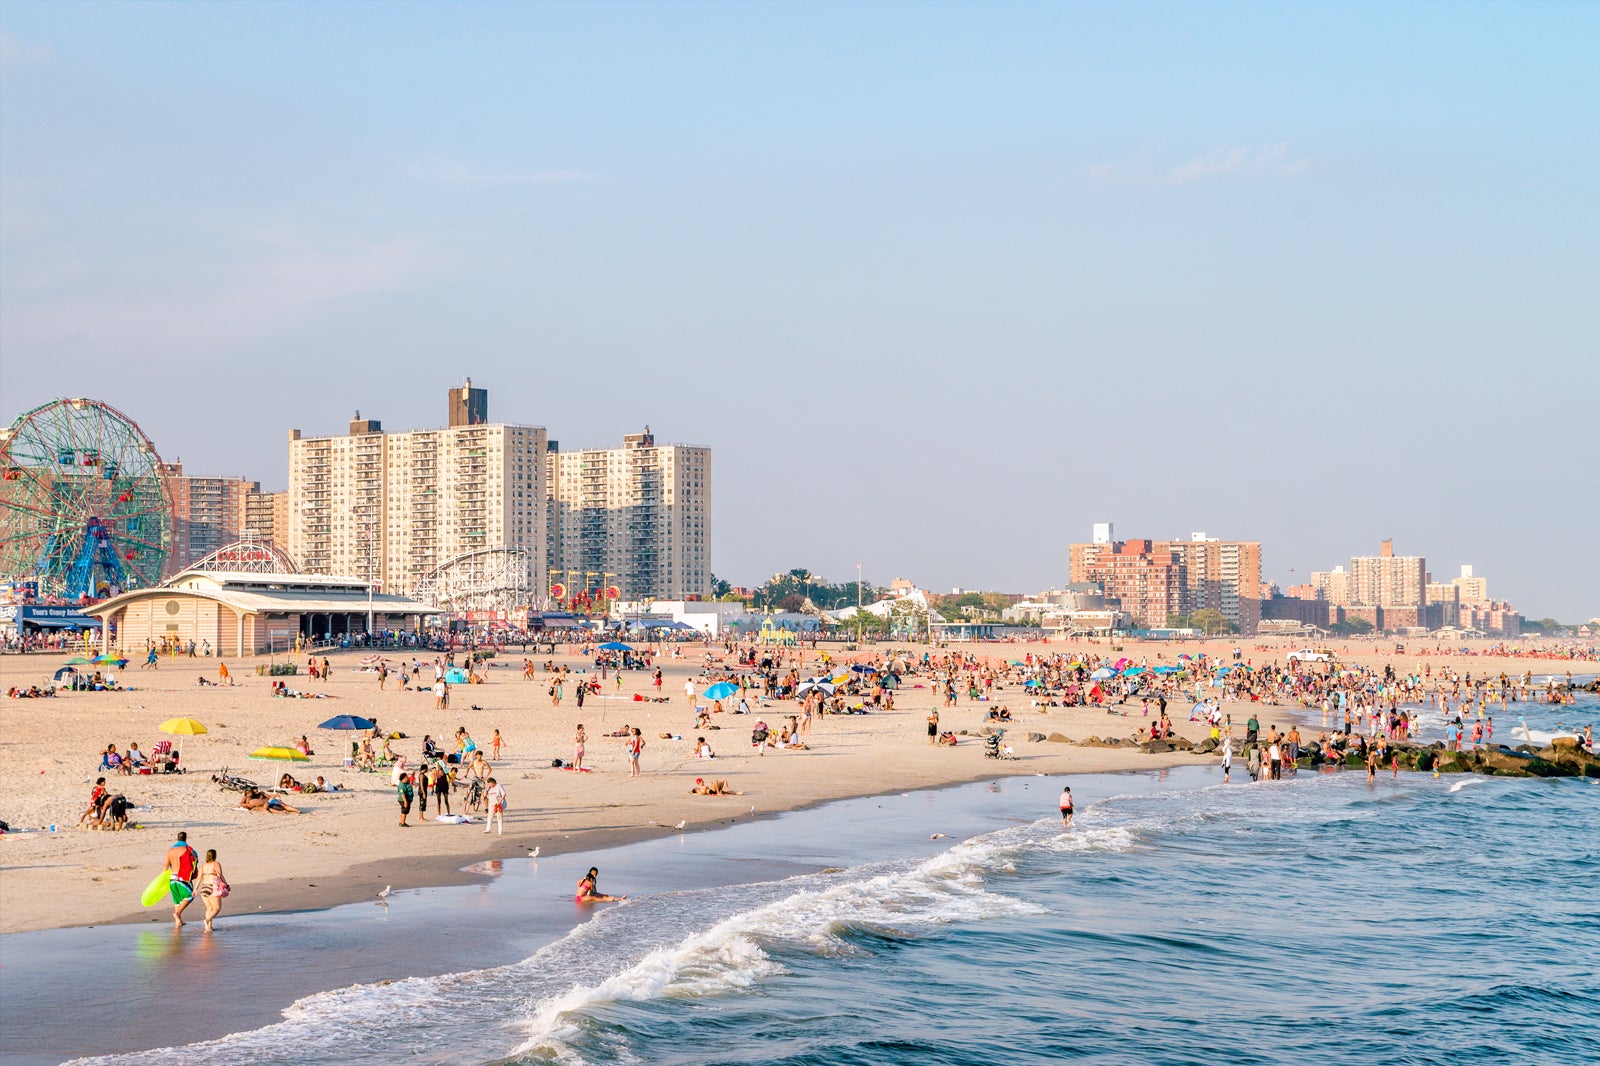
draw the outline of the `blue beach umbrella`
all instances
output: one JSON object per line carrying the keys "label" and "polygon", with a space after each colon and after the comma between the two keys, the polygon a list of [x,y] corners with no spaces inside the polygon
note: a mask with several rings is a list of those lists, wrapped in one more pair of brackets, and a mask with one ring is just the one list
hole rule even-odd
{"label": "blue beach umbrella", "polygon": [[720,700],[728,698],[737,693],[738,686],[729,682],[721,682],[708,687],[703,694],[704,698],[712,700]]}
{"label": "blue beach umbrella", "polygon": [[338,730],[369,730],[375,727],[375,722],[359,716],[348,714],[341,714],[333,717],[318,726],[319,729]]}
{"label": "blue beach umbrella", "polygon": [[621,642],[611,641],[599,645],[600,650],[615,651],[632,651],[631,646]]}

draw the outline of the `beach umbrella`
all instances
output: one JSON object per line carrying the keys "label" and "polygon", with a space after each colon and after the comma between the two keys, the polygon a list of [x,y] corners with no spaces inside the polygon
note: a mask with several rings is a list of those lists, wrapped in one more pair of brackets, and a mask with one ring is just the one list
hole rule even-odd
{"label": "beach umbrella", "polygon": [[738,692],[738,686],[729,682],[719,682],[708,687],[702,694],[704,698],[711,700],[720,700],[729,698]]}
{"label": "beach umbrella", "polygon": [[333,717],[318,726],[319,729],[338,730],[369,730],[375,728],[375,723],[368,719],[352,714],[341,714]]}
{"label": "beach umbrella", "polygon": [[297,749],[285,746],[267,746],[258,749],[249,754],[249,758],[267,761],[294,762],[310,762],[309,758]]}
{"label": "beach umbrella", "polygon": [[1105,667],[1101,667],[1090,674],[1091,680],[1103,680],[1111,678],[1115,674],[1112,669]]}
{"label": "beach umbrella", "polygon": [[826,679],[816,678],[810,678],[800,684],[796,689],[796,695],[804,696],[814,691],[819,691],[826,695],[833,695],[836,690],[835,685]]}
{"label": "beach umbrella", "polygon": [[1139,675],[1145,672],[1145,667],[1135,666],[1134,667],[1130,667],[1122,671],[1124,676],[1130,676]]}
{"label": "beach umbrella", "polygon": [[1125,657],[1121,657],[1113,665],[1115,669],[1121,670],[1127,665],[1131,663],[1131,660]]}
{"label": "beach umbrella", "polygon": [[624,643],[616,641],[610,641],[599,645],[600,650],[615,651],[633,651],[632,647]]}
{"label": "beach umbrella", "polygon": [[158,726],[159,731],[180,737],[179,744],[179,750],[181,755],[183,736],[207,734],[208,730],[203,724],[194,719],[186,717],[180,717],[167,720]]}
{"label": "beach umbrella", "polygon": [[874,674],[878,672],[877,668],[869,665],[857,664],[851,666],[850,670],[861,673],[870,673]]}
{"label": "beach umbrella", "polygon": [[1030,679],[1024,683],[1025,687],[1032,688],[1040,686],[1041,682],[1036,679]]}
{"label": "beach umbrella", "polygon": [[75,665],[91,665],[93,661],[82,656],[73,656],[65,661],[65,664],[70,666]]}
{"label": "beach umbrella", "polygon": [[206,734],[210,731],[203,724],[194,719],[186,717],[181,717],[164,721],[158,728],[161,732],[181,736]]}
{"label": "beach umbrella", "polygon": [[[310,761],[308,757],[293,747],[279,746],[266,746],[258,749],[250,754],[248,758],[266,761],[274,761],[286,763],[306,762]],[[278,782],[273,782],[275,787]]]}
{"label": "beach umbrella", "polygon": [[113,665],[122,666],[126,664],[127,660],[115,654],[110,653],[106,653],[95,657],[92,661],[93,664],[102,665]]}

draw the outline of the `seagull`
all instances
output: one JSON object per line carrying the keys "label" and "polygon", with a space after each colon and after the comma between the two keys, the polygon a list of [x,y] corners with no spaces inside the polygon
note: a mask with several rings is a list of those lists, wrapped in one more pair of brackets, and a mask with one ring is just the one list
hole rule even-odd
{"label": "seagull", "polygon": [[529,857],[535,859],[539,857],[541,851],[540,847],[536,846],[528,852]]}
{"label": "seagull", "polygon": [[686,818],[677,823],[673,828],[679,831],[685,830],[686,824]]}
{"label": "seagull", "polygon": [[385,888],[376,894],[379,899],[385,901],[390,895],[392,890],[392,886],[386,885]]}

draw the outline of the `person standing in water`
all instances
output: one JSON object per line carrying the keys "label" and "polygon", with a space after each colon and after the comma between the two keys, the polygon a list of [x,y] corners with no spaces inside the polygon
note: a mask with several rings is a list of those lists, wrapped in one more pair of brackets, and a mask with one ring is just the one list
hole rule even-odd
{"label": "person standing in water", "polygon": [[167,851],[164,868],[170,875],[170,894],[174,907],[174,927],[184,926],[182,914],[194,898],[194,885],[198,864],[198,855],[187,842],[187,831],[178,833],[176,841]]}
{"label": "person standing in water", "polygon": [[229,894],[230,890],[217,857],[216,849],[208,849],[200,869],[199,883],[205,912],[204,929],[208,932],[213,931],[213,921],[220,912],[222,899]]}
{"label": "person standing in water", "polygon": [[1074,827],[1074,804],[1070,787],[1065,787],[1059,799],[1059,805],[1064,827]]}
{"label": "person standing in water", "polygon": [[1224,774],[1224,783],[1229,783],[1231,775],[1231,766],[1233,753],[1231,736],[1225,739],[1222,755],[1222,767]]}

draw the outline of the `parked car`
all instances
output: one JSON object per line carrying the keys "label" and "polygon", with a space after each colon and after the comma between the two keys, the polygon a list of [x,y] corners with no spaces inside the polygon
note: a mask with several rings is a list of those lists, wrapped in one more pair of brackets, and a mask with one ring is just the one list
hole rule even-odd
{"label": "parked car", "polygon": [[1336,659],[1332,651],[1308,649],[1292,652],[1288,657],[1289,661],[1314,662],[1331,662]]}

